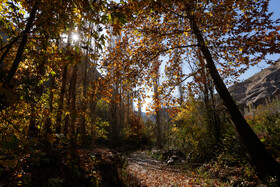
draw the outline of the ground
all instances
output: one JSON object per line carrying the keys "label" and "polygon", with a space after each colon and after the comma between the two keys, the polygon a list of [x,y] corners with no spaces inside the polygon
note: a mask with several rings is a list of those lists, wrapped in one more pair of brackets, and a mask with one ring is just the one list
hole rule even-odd
{"label": "ground", "polygon": [[[200,173],[185,170],[177,166],[170,166],[163,162],[152,158],[148,155],[146,151],[137,151],[127,156],[127,166],[124,172],[126,183],[129,186],[139,186],[143,187],[148,186],[161,186],[165,187],[185,186],[255,186],[257,183],[242,182],[236,183],[236,180],[224,180],[218,177],[212,177],[206,176]],[[213,170],[213,168],[209,168],[209,170]],[[234,178],[238,176],[230,176]],[[222,169],[220,172],[223,173]],[[239,168],[235,168],[236,170]]]}

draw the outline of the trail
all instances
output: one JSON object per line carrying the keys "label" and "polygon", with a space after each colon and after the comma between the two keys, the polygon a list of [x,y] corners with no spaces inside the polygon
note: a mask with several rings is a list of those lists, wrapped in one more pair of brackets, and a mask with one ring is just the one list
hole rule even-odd
{"label": "trail", "polygon": [[192,173],[185,172],[170,166],[166,165],[166,164],[152,158],[143,152],[135,152],[128,157],[128,165],[125,171],[133,178],[137,181],[138,185],[143,187],[147,186],[148,187],[161,186],[165,187],[190,186],[220,186],[219,182],[212,181],[210,185],[208,180],[203,179]]}

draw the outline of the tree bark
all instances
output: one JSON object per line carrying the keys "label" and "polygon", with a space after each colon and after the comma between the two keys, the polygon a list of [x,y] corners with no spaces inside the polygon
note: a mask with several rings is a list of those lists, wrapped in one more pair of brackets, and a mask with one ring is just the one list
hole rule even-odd
{"label": "tree bark", "polygon": [[68,64],[65,64],[63,68],[62,82],[61,91],[59,96],[58,109],[57,115],[56,128],[56,133],[61,133],[61,129],[62,115],[63,108],[64,102],[64,97],[66,90],[67,73],[68,71]]}
{"label": "tree bark", "polygon": [[207,67],[210,73],[216,87],[217,92],[222,99],[229,113],[234,126],[238,134],[240,141],[244,148],[247,154],[247,156],[251,164],[255,169],[260,179],[265,180],[269,176],[276,177],[280,180],[280,165],[268,152],[252,129],[250,127],[239,110],[233,99],[230,94],[225,85],[217,70],[213,60],[211,54],[197,25],[194,18],[190,18],[193,34],[194,34],[204,57],[207,63]]}
{"label": "tree bark", "polygon": [[[12,47],[15,42],[18,41],[19,37],[17,37],[13,39],[7,46],[7,47],[2,55],[0,59],[0,65],[1,71],[4,67],[4,60],[7,55],[9,52],[9,51]],[[4,78],[2,76],[4,75],[1,74],[1,78]]]}
{"label": "tree bark", "polygon": [[160,106],[159,96],[158,89],[159,79],[158,81],[159,67],[157,70],[157,76],[155,81],[154,90],[154,96],[155,94],[154,99],[155,104],[156,118],[156,143],[158,148],[162,148],[162,133],[161,116],[161,109],[159,108]]}
{"label": "tree bark", "polygon": [[[53,111],[53,91],[55,84],[55,76],[51,75],[50,78],[51,83],[50,88],[49,103],[49,114],[50,116]],[[48,116],[45,124],[45,138],[47,138],[47,137],[51,132],[51,124],[52,126],[51,118],[52,117]]]}
{"label": "tree bark", "polygon": [[15,59],[9,72],[5,81],[5,86],[10,86],[10,83],[16,72],[22,57],[26,43],[27,43],[28,34],[30,31],[33,25],[33,20],[34,22],[35,17],[38,7],[37,7],[39,3],[37,2],[36,2],[31,11],[28,20],[26,27],[22,35],[22,39],[17,52]]}
{"label": "tree bark", "polygon": [[[2,63],[5,57],[8,53],[11,46],[14,41],[12,41],[11,45],[5,51],[1,57],[0,66],[0,80],[3,84],[2,87],[6,89],[12,88],[11,87],[11,81],[15,74],[15,73],[17,70],[23,54],[25,46],[27,42],[28,34],[30,31],[33,25],[33,20],[34,22],[35,17],[38,7],[39,1],[37,1],[31,11],[27,22],[26,27],[22,34],[22,39],[17,52],[15,59],[9,72],[8,73],[7,77],[5,77],[6,75],[3,68],[3,63]],[[0,94],[0,110],[2,110],[9,105],[9,102],[6,97],[5,94]]]}
{"label": "tree bark", "polygon": [[68,134],[69,123],[70,117],[70,116],[69,112],[71,108],[70,106],[71,94],[70,89],[71,91],[71,82],[68,89],[68,91],[66,101],[67,101],[66,105],[67,109],[67,111],[65,115],[64,128],[64,134],[66,138]]}
{"label": "tree bark", "polygon": [[141,105],[141,100],[142,99],[138,98],[138,118],[141,119],[142,112]]}
{"label": "tree bark", "polygon": [[77,113],[76,106],[76,93],[77,75],[77,62],[74,66],[72,75],[71,79],[70,88],[72,88],[68,91],[70,91],[70,96],[71,100],[70,104],[71,110],[71,116],[70,133],[70,141],[73,146],[75,143],[75,129],[76,131],[75,125]]}
{"label": "tree bark", "polygon": [[86,120],[85,116],[87,105],[86,106],[87,94],[87,89],[88,85],[87,84],[87,79],[88,75],[87,77],[88,63],[88,50],[87,50],[85,59],[84,60],[84,67],[83,84],[83,101],[82,105],[83,105],[84,114],[82,114],[81,124],[80,125],[80,129],[82,144],[84,144],[86,139],[85,140],[86,136]]}
{"label": "tree bark", "polygon": [[31,107],[30,118],[28,130],[28,138],[30,138],[37,137],[37,136],[39,132],[39,131],[36,125],[35,109],[35,104],[33,103],[31,103]]}
{"label": "tree bark", "polygon": [[119,120],[120,122],[119,115],[118,98],[119,94],[118,89],[119,91],[119,86],[117,82],[114,86],[113,84],[113,91],[111,107],[111,117],[110,122],[111,120],[110,127],[110,133],[111,145],[113,146],[118,144],[119,142],[119,134],[120,136],[119,127]]}
{"label": "tree bark", "polygon": [[216,114],[216,109],[215,105],[213,91],[212,93],[213,85],[212,80],[205,66],[205,62],[203,58],[202,57],[200,49],[199,51],[198,49],[197,54],[198,58],[201,65],[205,67],[200,70],[203,82],[202,84],[198,83],[200,88],[203,93],[203,98],[206,110],[206,113],[208,122],[208,128],[210,133],[211,138],[214,138],[214,144],[216,148],[219,147],[221,139],[220,125],[220,121],[217,112]]}

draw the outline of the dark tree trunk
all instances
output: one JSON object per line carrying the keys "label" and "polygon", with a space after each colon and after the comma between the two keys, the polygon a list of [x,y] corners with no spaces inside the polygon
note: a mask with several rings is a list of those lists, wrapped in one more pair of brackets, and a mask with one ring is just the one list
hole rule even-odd
{"label": "dark tree trunk", "polygon": [[251,164],[255,169],[259,177],[264,180],[267,176],[271,176],[276,177],[280,180],[280,164],[276,162],[274,158],[268,152],[252,129],[250,127],[239,110],[233,99],[230,94],[225,85],[217,70],[213,60],[211,54],[197,25],[193,17],[190,21],[192,22],[191,25],[192,30],[195,36],[200,49],[207,63],[207,67],[210,73],[216,87],[216,89],[223,101],[229,113],[234,126],[239,136],[240,141],[244,148],[247,154],[247,156]]}
{"label": "dark tree trunk", "polygon": [[156,112],[156,138],[157,146],[158,148],[162,148],[162,140],[161,133],[162,135],[161,128],[162,130],[161,124],[161,120],[160,118],[161,114],[160,116],[161,112],[159,108]]}
{"label": "dark tree trunk", "polygon": [[[8,53],[13,44],[16,40],[11,41],[11,43],[10,44],[1,57],[0,66],[1,69],[0,70],[1,71],[0,80],[3,84],[2,87],[6,89],[10,89],[12,88],[11,83],[11,81],[15,74],[17,70],[19,65],[27,42],[28,34],[30,31],[33,25],[33,22],[35,18],[38,7],[39,2],[40,1],[36,2],[30,13],[25,29],[22,34],[22,39],[18,48],[16,56],[11,68],[6,77],[6,74],[3,68],[3,63],[2,63],[4,59]],[[0,94],[0,110],[4,109],[5,107],[9,106],[9,102],[6,97],[5,94]]]}
{"label": "dark tree trunk", "polygon": [[75,133],[76,131],[75,124],[77,116],[76,103],[76,93],[77,75],[77,64],[74,65],[74,66],[72,75],[70,83],[70,90],[69,88],[71,101],[70,103],[71,113],[70,136],[70,141],[73,146],[75,143]]}
{"label": "dark tree trunk", "polygon": [[[55,78],[52,74],[50,77],[51,84],[50,87],[49,103],[49,114],[51,115],[53,111],[53,91],[55,84]],[[51,132],[51,124],[52,126],[51,118],[52,117],[48,116],[45,124],[45,138],[47,138],[47,137]]]}
{"label": "dark tree trunk", "polygon": [[[84,67],[83,84],[83,100],[82,102],[84,113],[86,113],[86,109],[87,107],[86,103],[87,97],[87,87],[88,87],[87,83],[87,79],[88,75],[87,77],[88,63],[88,52],[87,50],[86,56],[84,62]],[[80,127],[81,139],[83,144],[85,143],[86,133],[86,121],[85,114],[82,114],[82,117]]]}
{"label": "dark tree trunk", "polygon": [[[63,71],[62,84],[60,99],[58,114],[57,123],[57,130],[58,132],[61,128],[61,122],[64,99],[64,95],[66,94],[66,88],[68,72],[68,64],[65,64],[64,67]],[[69,120],[70,116],[69,114],[70,106],[70,102],[71,96],[70,98],[71,92],[70,93],[71,88],[71,81],[68,89],[67,102],[66,104],[67,108],[67,113],[65,114],[64,127],[63,134],[64,132],[65,137],[67,137],[68,133]],[[67,49],[69,47],[71,42],[70,39],[70,33],[68,33],[67,45]]]}
{"label": "dark tree trunk", "polygon": [[113,85],[113,93],[111,107],[111,117],[110,122],[111,120],[110,127],[110,137],[111,145],[113,146],[118,144],[119,142],[119,113],[118,102],[118,98],[117,98],[119,94],[118,92],[119,86],[117,82],[114,87]]}
{"label": "dark tree trunk", "polygon": [[59,96],[58,109],[57,115],[56,128],[56,133],[61,133],[61,126],[62,118],[62,114],[64,103],[64,97],[66,90],[67,73],[68,71],[68,64],[65,64],[63,68],[62,82],[61,91]]}
{"label": "dark tree trunk", "polygon": [[37,137],[37,136],[39,132],[39,131],[36,125],[35,109],[35,104],[33,103],[31,103],[31,109],[30,118],[28,130],[28,138],[30,138]]}
{"label": "dark tree trunk", "polygon": [[22,35],[22,39],[17,52],[15,59],[9,72],[5,81],[5,86],[9,86],[11,81],[14,76],[16,72],[22,57],[26,43],[27,43],[28,34],[30,31],[33,25],[33,20],[34,22],[35,17],[38,7],[38,3],[36,2],[31,11],[28,20],[26,27]]}
{"label": "dark tree trunk", "polygon": [[70,93],[70,89],[71,85],[70,83],[68,91],[67,100],[66,107],[67,105],[67,111],[65,115],[64,126],[64,134],[67,138],[69,125],[70,116],[69,112],[71,108],[70,105],[70,99],[71,101]]}
{"label": "dark tree trunk", "polygon": [[[120,116],[120,129],[121,131],[124,127],[125,121],[125,98],[124,97],[121,97],[120,108],[120,113],[121,111]],[[122,90],[122,93],[124,93],[124,90]],[[120,95],[122,96],[122,94]]]}

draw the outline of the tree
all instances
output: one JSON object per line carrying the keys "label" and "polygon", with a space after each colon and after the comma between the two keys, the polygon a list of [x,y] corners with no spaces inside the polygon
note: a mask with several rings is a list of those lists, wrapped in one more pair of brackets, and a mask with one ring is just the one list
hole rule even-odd
{"label": "tree", "polygon": [[[100,76],[92,76],[97,70],[93,64],[100,56],[100,52],[104,45],[106,39],[103,33],[100,32],[101,28],[99,24],[105,25],[109,23],[109,14],[114,12],[113,3],[101,0],[95,1],[88,0],[76,1],[57,1],[47,0],[43,2],[39,0],[28,1],[24,0],[17,1],[7,0],[0,3],[1,16],[0,25],[0,32],[1,36],[0,41],[0,57],[1,61],[0,70],[0,74],[1,115],[7,113],[15,114],[25,111],[20,118],[9,115],[7,119],[3,124],[9,123],[10,126],[15,121],[19,124],[21,129],[27,129],[23,136],[29,135],[29,137],[47,137],[48,134],[61,133],[62,128],[69,130],[75,136],[79,133],[85,135],[86,127],[91,124],[85,120],[90,111],[85,109],[90,108],[94,110],[94,104],[88,102],[88,100],[96,101],[97,93],[94,92],[99,88],[92,89],[92,86]],[[80,27],[79,34],[84,40],[80,41],[80,46],[74,45],[71,36],[76,27]],[[79,69],[80,57],[87,58],[87,63],[85,63],[82,84],[77,83],[80,79],[81,75]],[[81,122],[81,132],[77,131],[76,126],[77,121]],[[83,115],[75,115],[81,111]],[[70,79],[73,80],[69,88]],[[69,39],[65,43],[65,37]],[[80,101],[83,96],[84,102]],[[91,99],[86,97],[91,95]],[[67,131],[65,135],[70,135]]]}
{"label": "tree", "polygon": [[[192,1],[144,1],[140,0],[138,1],[130,1],[126,3],[128,17],[133,17],[127,27],[129,27],[140,35],[139,40],[134,42],[132,46],[135,48],[133,55],[134,61],[145,59],[146,62],[153,62],[152,60],[155,56],[166,55],[171,55],[175,49],[182,49],[182,59],[180,63],[189,62],[194,64],[197,58],[195,51],[200,48],[202,57],[206,62],[205,66],[208,70],[214,82],[216,89],[227,108],[242,145],[246,151],[250,162],[257,172],[260,178],[264,179],[268,176],[276,176],[279,180],[280,176],[280,165],[271,156],[264,147],[256,135],[249,126],[231,97],[222,79],[235,77],[246,70],[250,66],[256,64],[265,58],[267,54],[280,53],[280,47],[277,43],[279,42],[279,21],[275,21],[271,20],[271,13],[268,13],[268,5],[269,1],[263,0],[257,1],[247,0],[237,1],[215,0],[210,1],[206,0]],[[167,63],[170,69],[177,66],[170,59]],[[146,46],[142,46],[143,42]]]}
{"label": "tree", "polygon": [[160,86],[159,78],[160,64],[156,62],[155,65],[153,85],[154,83],[154,98],[153,96],[154,103],[154,107],[156,118],[156,143],[158,148],[162,148],[162,132],[161,115],[161,106],[159,90],[159,84]]}

